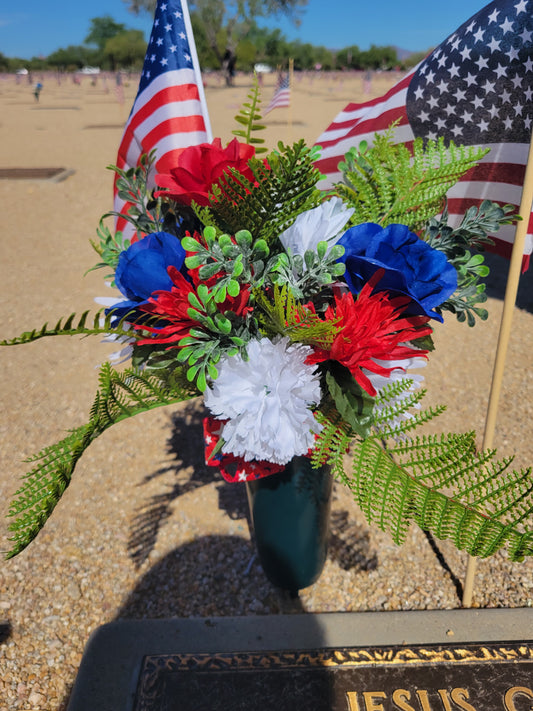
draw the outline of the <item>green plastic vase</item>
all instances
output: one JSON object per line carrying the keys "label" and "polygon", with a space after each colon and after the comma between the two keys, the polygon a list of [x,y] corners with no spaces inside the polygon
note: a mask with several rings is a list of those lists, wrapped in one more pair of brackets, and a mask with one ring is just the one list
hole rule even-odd
{"label": "green plastic vase", "polygon": [[246,483],[250,512],[258,556],[263,569],[270,582],[294,595],[300,590],[314,583],[320,576],[326,559],[331,498],[333,478],[329,467],[313,468],[308,457],[293,457],[282,472]]}

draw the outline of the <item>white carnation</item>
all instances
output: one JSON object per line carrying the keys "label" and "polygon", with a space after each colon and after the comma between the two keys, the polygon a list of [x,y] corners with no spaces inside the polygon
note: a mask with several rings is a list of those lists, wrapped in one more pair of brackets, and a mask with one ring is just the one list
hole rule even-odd
{"label": "white carnation", "polygon": [[221,451],[241,457],[248,461],[255,459],[284,464],[297,455],[305,455],[314,444],[314,434],[322,430],[312,414],[311,406],[320,402],[320,387],[315,365],[306,365],[305,360],[312,350],[309,346],[301,344],[291,344],[287,337],[274,342],[266,338],[250,342],[247,348],[248,360],[244,360],[240,355],[222,358],[218,365],[219,375],[206,391],[204,395],[206,406],[217,419],[228,420],[224,425],[222,436],[225,442]]}

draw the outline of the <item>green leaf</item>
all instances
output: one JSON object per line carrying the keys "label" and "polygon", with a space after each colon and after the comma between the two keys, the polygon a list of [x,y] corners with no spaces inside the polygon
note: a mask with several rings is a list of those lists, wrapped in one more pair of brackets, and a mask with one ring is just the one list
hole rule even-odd
{"label": "green leaf", "polygon": [[227,285],[227,291],[230,296],[235,298],[239,295],[240,291],[240,287],[239,282],[233,279],[230,279]]}
{"label": "green leaf", "polygon": [[207,280],[219,273],[222,269],[222,265],[216,262],[214,263],[206,264],[200,267],[198,274],[201,279]]}
{"label": "green leaf", "polygon": [[222,303],[226,300],[227,296],[227,291],[226,286],[222,285],[223,286],[218,287],[214,295],[214,301],[217,303]]}
{"label": "green leaf", "polygon": [[230,321],[220,313],[215,314],[215,322],[217,327],[224,335],[228,335],[231,331],[232,326]]}
{"label": "green leaf", "polygon": [[187,380],[190,382],[194,381],[195,378],[200,368],[200,366],[195,364],[196,365],[191,365],[188,369],[186,373]]}
{"label": "green leaf", "polygon": [[182,246],[185,251],[194,253],[198,251],[202,247],[196,240],[189,236],[185,236],[181,241]]}
{"label": "green leaf", "polygon": [[218,376],[218,371],[217,369],[212,363],[208,362],[207,365],[209,376],[212,380],[216,380]]}
{"label": "green leaf", "polygon": [[319,259],[323,259],[326,255],[328,247],[328,243],[325,241],[320,241],[317,245],[317,252]]}
{"label": "green leaf", "polygon": [[332,362],[330,370],[326,374],[326,382],[330,393],[335,403],[336,408],[343,418],[361,438],[365,438],[369,435],[373,419],[374,399],[363,390],[353,378],[347,369]]}
{"label": "green leaf", "polygon": [[196,255],[191,255],[193,256],[187,256],[185,259],[185,264],[187,268],[192,270],[197,268],[201,266],[202,262],[202,258],[201,257]]}
{"label": "green leaf", "polygon": [[197,386],[200,391],[203,392],[207,389],[207,385],[205,373],[202,369],[199,374],[197,380]]}

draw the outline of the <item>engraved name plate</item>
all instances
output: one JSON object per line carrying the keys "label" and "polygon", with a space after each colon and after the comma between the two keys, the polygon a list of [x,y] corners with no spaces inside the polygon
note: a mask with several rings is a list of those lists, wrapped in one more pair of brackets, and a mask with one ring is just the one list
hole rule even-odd
{"label": "engraved name plate", "polygon": [[134,711],[524,711],[533,711],[533,647],[530,642],[490,644],[438,645],[327,649],[300,651],[153,655],[144,657],[139,676]]}

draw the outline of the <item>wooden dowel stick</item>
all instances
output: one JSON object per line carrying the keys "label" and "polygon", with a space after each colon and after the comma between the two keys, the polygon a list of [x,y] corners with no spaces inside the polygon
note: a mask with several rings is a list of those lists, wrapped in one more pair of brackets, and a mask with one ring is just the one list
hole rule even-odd
{"label": "wooden dowel stick", "polygon": [[[510,338],[513,313],[515,307],[525,244],[533,202],[533,132],[532,134],[524,179],[519,215],[522,219],[517,224],[508,275],[493,373],[482,446],[483,450],[492,448],[506,357]],[[470,607],[472,602],[475,575],[477,563],[477,558],[469,556],[463,590],[463,607]]]}

